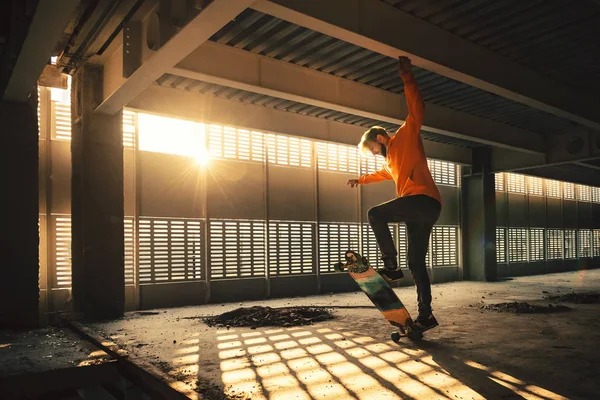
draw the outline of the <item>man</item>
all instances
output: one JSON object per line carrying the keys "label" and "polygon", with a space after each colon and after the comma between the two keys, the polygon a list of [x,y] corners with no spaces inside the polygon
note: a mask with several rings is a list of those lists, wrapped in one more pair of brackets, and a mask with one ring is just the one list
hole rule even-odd
{"label": "man", "polygon": [[347,182],[351,187],[388,180],[394,180],[396,186],[397,198],[372,208],[368,212],[368,218],[381,251],[384,268],[379,272],[389,282],[401,279],[404,276],[397,263],[397,251],[387,224],[393,222],[404,222],[407,228],[408,240],[408,265],[416,285],[419,315],[414,323],[422,330],[430,329],[438,325],[431,308],[431,287],[426,268],[426,257],[430,234],[433,226],[439,217],[441,209],[441,196],[429,170],[420,134],[420,130],[424,115],[424,105],[413,73],[410,59],[406,57],[399,57],[399,72],[403,81],[408,110],[408,115],[404,123],[392,138],[382,127],[373,127],[364,133],[359,146],[363,152],[369,151],[374,155],[381,155],[386,159],[386,163],[380,171],[362,176],[358,179],[352,179]]}

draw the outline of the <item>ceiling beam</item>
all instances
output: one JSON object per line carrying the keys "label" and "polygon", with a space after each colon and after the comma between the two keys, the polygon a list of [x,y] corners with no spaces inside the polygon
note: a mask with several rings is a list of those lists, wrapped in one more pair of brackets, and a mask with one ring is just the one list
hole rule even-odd
{"label": "ceiling beam", "polygon": [[[30,95],[36,91],[36,83],[49,60],[56,45],[60,39],[67,24],[80,0],[63,0],[58,7],[55,0],[39,0],[37,7],[30,26],[2,97],[5,100],[20,102],[27,101]],[[18,25],[18,21],[13,22]]]}
{"label": "ceiling beam", "polygon": [[105,93],[102,103],[96,108],[96,112],[106,114],[114,114],[120,110],[167,71],[195,49],[254,2],[254,0],[212,0],[202,11],[139,66],[127,79],[123,79],[117,87],[109,93]]}
{"label": "ceiling beam", "polygon": [[[211,42],[207,42],[195,50],[175,67],[168,70],[170,74],[311,105],[372,119],[402,125],[407,115],[406,101],[404,95],[394,93],[331,75],[228,46]],[[433,104],[427,103],[426,107],[423,130],[489,145],[535,154],[544,153],[545,147],[543,138],[539,134]]]}
{"label": "ceiling beam", "polygon": [[[247,104],[237,101],[225,99],[210,95],[153,85],[147,89],[132,101],[128,107],[143,111],[202,122],[229,125],[262,131],[304,137],[319,140],[356,145],[364,132],[364,128],[350,124],[275,109],[257,105]],[[453,162],[464,165],[470,165],[472,161],[470,149],[424,140],[424,147],[427,157]]]}
{"label": "ceiling beam", "polygon": [[410,56],[416,66],[529,106],[573,121],[593,129],[600,130],[600,101],[595,97],[555,80],[543,76],[537,72],[519,64],[378,0],[339,0],[317,1],[295,0],[264,0],[253,4],[253,9],[393,58],[403,55]]}

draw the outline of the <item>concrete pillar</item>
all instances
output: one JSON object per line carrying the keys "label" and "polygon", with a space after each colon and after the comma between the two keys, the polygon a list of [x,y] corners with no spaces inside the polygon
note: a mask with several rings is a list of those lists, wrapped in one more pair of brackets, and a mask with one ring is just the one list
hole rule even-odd
{"label": "concrete pillar", "polygon": [[473,149],[473,166],[470,173],[464,176],[462,182],[462,216],[464,271],[464,279],[468,280],[489,281],[496,281],[498,276],[496,257],[496,213],[495,190],[495,176],[491,171],[491,149],[487,148]]}
{"label": "concrete pillar", "polygon": [[73,79],[72,92],[72,140],[71,144],[72,160],[72,281],[74,310],[77,317],[91,320],[117,318],[123,315],[124,307],[124,238],[123,221],[124,217],[122,111],[110,116],[95,114],[94,110],[99,103],[102,92],[102,67],[86,65],[78,70]]}
{"label": "concrete pillar", "polygon": [[32,103],[17,103],[0,101],[0,200],[0,327],[33,327],[38,325],[39,295],[39,234],[38,225],[39,211],[38,188],[38,133],[36,103],[37,96],[33,96]]}

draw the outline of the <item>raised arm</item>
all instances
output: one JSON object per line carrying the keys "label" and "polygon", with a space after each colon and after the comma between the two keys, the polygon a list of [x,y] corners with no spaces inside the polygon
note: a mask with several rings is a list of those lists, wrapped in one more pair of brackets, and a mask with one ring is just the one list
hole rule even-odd
{"label": "raised arm", "polygon": [[404,123],[399,129],[397,133],[404,131],[407,134],[419,136],[424,117],[424,103],[421,97],[417,83],[412,71],[412,67],[410,59],[407,57],[399,57],[399,72],[404,84],[404,91],[407,103],[408,115]]}

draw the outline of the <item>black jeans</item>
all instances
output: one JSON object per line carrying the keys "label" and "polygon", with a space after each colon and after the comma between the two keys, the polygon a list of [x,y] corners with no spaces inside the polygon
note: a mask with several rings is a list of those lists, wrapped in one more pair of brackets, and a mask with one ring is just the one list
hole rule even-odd
{"label": "black jeans", "polygon": [[404,222],[407,228],[408,242],[408,265],[414,279],[417,291],[417,296],[419,315],[426,316],[431,315],[431,287],[426,265],[426,258],[430,235],[434,224],[438,220],[442,205],[435,199],[426,195],[414,195],[395,199],[374,207],[368,211],[369,221],[378,243],[384,261],[387,259],[396,260],[398,254],[388,227],[388,223],[397,222]]}

